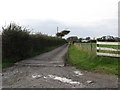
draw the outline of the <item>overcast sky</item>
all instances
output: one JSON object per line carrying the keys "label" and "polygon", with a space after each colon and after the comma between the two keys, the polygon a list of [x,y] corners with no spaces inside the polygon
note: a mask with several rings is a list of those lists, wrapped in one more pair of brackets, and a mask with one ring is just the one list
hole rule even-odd
{"label": "overcast sky", "polygon": [[57,26],[59,27],[59,31],[61,31],[67,28],[68,29],[71,31],[66,37],[73,36],[84,37],[88,36],[95,37],[100,37],[104,35],[109,35],[118,36],[118,1],[120,0],[1,0],[0,3],[0,12],[1,10],[0,19],[0,27],[7,25],[11,22],[14,22],[18,24],[26,27],[30,29],[32,33],[33,32],[41,32],[50,35],[55,35]]}

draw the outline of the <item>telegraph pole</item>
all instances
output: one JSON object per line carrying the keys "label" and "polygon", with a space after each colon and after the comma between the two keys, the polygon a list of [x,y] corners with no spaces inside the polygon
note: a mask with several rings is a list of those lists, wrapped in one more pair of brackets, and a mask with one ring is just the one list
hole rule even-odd
{"label": "telegraph pole", "polygon": [[57,25],[57,32],[58,34],[58,29],[59,27]]}

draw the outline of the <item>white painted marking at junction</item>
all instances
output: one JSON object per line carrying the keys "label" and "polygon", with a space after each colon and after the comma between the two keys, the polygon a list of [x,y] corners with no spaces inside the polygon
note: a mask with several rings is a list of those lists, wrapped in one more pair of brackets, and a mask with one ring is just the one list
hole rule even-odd
{"label": "white painted marking at junction", "polygon": [[77,85],[80,85],[82,83],[75,81],[70,80],[72,79],[68,79],[64,77],[60,77],[53,75],[48,75],[49,77],[55,80],[57,80],[65,83]]}
{"label": "white painted marking at junction", "polygon": [[40,75],[35,74],[37,75],[32,75],[32,78],[40,78],[42,76]]}
{"label": "white painted marking at junction", "polygon": [[84,74],[79,71],[75,71],[73,72],[77,75],[75,76],[82,76]]}

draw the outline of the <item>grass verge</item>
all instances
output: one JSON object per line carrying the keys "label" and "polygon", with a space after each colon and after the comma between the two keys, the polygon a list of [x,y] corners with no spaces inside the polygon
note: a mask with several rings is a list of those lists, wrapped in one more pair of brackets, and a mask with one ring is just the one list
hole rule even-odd
{"label": "grass verge", "polygon": [[113,74],[118,75],[118,58],[105,57],[101,56],[96,56],[96,53],[84,48],[82,48],[76,45],[71,45],[68,52],[69,55],[68,62],[69,63],[75,66],[76,68],[90,71],[101,72],[109,74]]}
{"label": "grass verge", "polygon": [[[0,67],[5,68],[9,67],[13,65],[14,65],[16,59],[18,61],[19,60],[23,60],[21,59],[16,57],[16,58],[9,59],[3,60],[2,64],[0,64]],[[56,45],[58,46],[54,46],[46,48],[44,51],[33,52],[30,56],[31,57],[26,57],[28,58],[33,57],[37,55],[39,55],[46,52],[50,51],[62,45]],[[26,59],[25,57],[24,59]]]}

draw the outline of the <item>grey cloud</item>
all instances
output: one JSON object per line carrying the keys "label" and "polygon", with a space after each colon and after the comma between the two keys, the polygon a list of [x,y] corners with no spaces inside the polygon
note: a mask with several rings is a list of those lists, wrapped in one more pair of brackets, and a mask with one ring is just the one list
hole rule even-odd
{"label": "grey cloud", "polygon": [[62,28],[65,28],[65,24],[64,26],[62,23],[50,20],[46,21],[36,20],[27,20],[21,24],[25,25],[29,25],[30,28],[33,29],[32,32],[40,32],[45,34],[52,35],[56,33],[57,31],[57,29],[56,29],[58,25],[60,31]]}
{"label": "grey cloud", "polygon": [[117,19],[114,19],[104,20],[98,23],[97,23],[93,26],[80,26],[82,25],[75,26],[73,25],[69,26],[71,25],[66,25],[61,22],[50,20],[43,21],[41,20],[34,20],[30,19],[32,20],[28,19],[30,20],[22,20],[24,21],[20,22],[20,25],[27,27],[34,30],[31,31],[34,32],[39,32],[50,35],[55,35],[57,26],[59,26],[59,31],[61,31],[66,28],[69,28],[71,32],[66,36],[64,37],[66,38],[70,36],[72,36],[85,37],[89,36],[92,37],[100,37],[104,35],[109,35],[118,36],[118,30]]}

